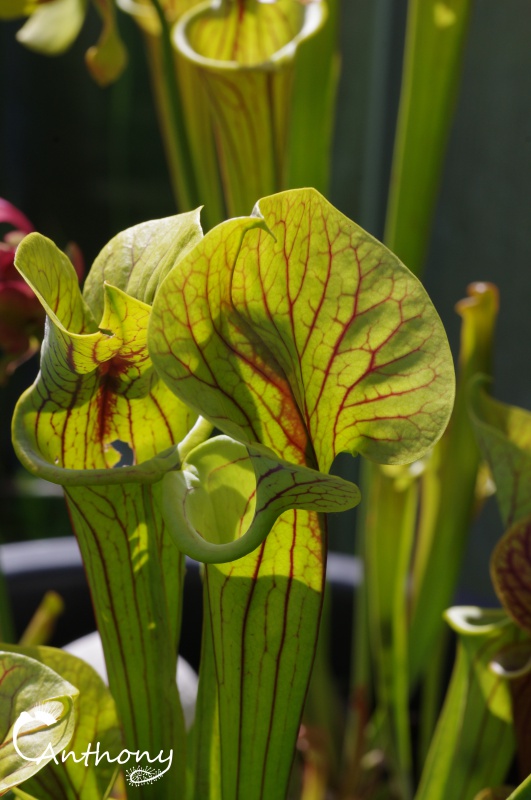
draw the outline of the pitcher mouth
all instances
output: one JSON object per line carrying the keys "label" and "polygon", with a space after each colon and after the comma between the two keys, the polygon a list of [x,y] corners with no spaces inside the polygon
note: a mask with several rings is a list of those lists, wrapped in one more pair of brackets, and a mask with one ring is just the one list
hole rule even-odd
{"label": "pitcher mouth", "polygon": [[[301,13],[301,22],[299,30],[289,41],[273,52],[264,60],[254,63],[245,64],[235,60],[227,59],[211,58],[201,53],[193,46],[190,36],[192,27],[201,19],[210,15],[215,16],[222,16],[221,4],[215,0],[208,0],[184,13],[174,27],[172,34],[173,44],[181,55],[198,66],[211,70],[232,71],[271,71],[279,68],[293,60],[299,44],[319,30],[326,18],[326,8],[322,2],[316,1],[303,6]],[[119,4],[133,2],[135,0],[119,0]]]}

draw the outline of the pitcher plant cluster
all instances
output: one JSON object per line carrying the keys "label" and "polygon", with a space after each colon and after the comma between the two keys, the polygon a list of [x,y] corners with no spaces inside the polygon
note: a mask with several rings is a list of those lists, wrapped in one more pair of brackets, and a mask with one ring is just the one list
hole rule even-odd
{"label": "pitcher plant cluster", "polygon": [[[197,212],[140,225],[115,237],[96,259],[81,295],[74,270],[65,255],[41,234],[27,235],[17,250],[16,264],[48,313],[39,377],[19,402],[13,424],[17,453],[29,471],[63,485],[86,566],[109,670],[110,685],[128,749],[155,753],[172,746],[178,757],[166,779],[156,787],[156,797],[185,795],[186,740],[175,677],[182,593],[183,553],[206,562],[203,649],[196,723],[188,750],[196,796],[281,796],[286,790],[317,638],[324,579],[326,532],[323,513],[351,507],[359,502],[358,487],[328,473],[336,453],[346,451],[394,465],[420,458],[445,429],[453,399],[453,368],[444,330],[420,282],[383,246],[342,215],[314,190],[296,190],[261,199],[252,216],[229,220],[202,237]],[[5,743],[16,767],[5,787],[28,777],[28,764],[19,764]],[[25,680],[14,698],[14,711],[27,701]],[[30,778],[37,785],[51,765]],[[7,658],[3,669],[19,681]],[[209,438],[213,425],[224,434]],[[64,707],[75,713],[74,701]]]}
{"label": "pitcher plant cluster", "polygon": [[[298,0],[117,0],[142,30],[179,215],[131,227],[108,242],[79,290],[80,269],[10,204],[0,205],[0,214],[18,230],[2,244],[0,298],[17,304],[16,325],[0,327],[6,374],[39,346],[41,322],[46,317],[39,376],[15,408],[13,438],[20,461],[32,474],[62,485],[86,570],[109,675],[109,689],[80,659],[44,646],[3,645],[0,666],[0,792],[40,800],[140,797],[200,800],[444,800],[531,800],[529,729],[531,649],[530,540],[530,418],[527,412],[500,404],[487,394],[499,293],[488,283],[474,283],[456,307],[462,321],[457,380],[443,327],[420,281],[456,95],[472,2],[409,2],[401,96],[383,246],[326,201],[338,73],[338,1]],[[324,601],[328,513],[354,508],[362,497],[355,537],[365,576],[356,598],[350,700],[345,712],[332,683],[326,647],[330,611]],[[492,579],[503,609],[451,608],[472,520],[494,485],[507,531],[492,555]],[[175,676],[182,615],[185,555],[203,562],[204,611],[198,697],[193,728],[186,731]],[[83,24],[88,3],[77,0],[8,0],[0,10],[2,18],[28,17],[16,38],[39,53],[58,54],[70,46]],[[103,86],[117,79],[127,62],[112,0],[93,0],[103,22],[100,40],[85,54],[89,72]],[[360,489],[330,472],[337,454],[362,455]],[[126,787],[118,758],[121,753],[144,753],[145,784]],[[97,764],[53,757],[65,748],[80,754],[96,742],[112,757]],[[448,686],[449,631],[457,637],[457,653]],[[171,751],[168,768],[157,772],[148,758]]]}

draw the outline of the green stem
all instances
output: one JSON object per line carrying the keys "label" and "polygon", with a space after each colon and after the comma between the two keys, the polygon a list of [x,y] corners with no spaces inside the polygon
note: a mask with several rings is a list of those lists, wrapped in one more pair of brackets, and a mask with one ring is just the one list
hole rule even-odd
{"label": "green stem", "polygon": [[[170,27],[164,13],[160,0],[151,0],[161,26],[162,66],[162,74],[167,104],[165,109],[161,103],[161,113],[165,115],[168,128],[172,135],[167,137],[167,147],[174,149],[174,157],[167,159],[172,169],[172,181],[179,205],[179,210],[184,211],[190,210],[200,205],[200,200],[194,173],[192,157],[190,146],[184,120],[184,114],[180,91],[175,70],[174,53],[172,44]],[[177,175],[176,164],[179,168]]]}
{"label": "green stem", "polygon": [[207,440],[214,429],[214,426],[207,420],[203,417],[199,416],[195,424],[178,446],[178,451],[181,465],[185,461],[189,453],[197,446]]}
{"label": "green stem", "polygon": [[366,570],[369,635],[372,656],[376,669],[375,691],[377,708],[382,712],[385,728],[383,734],[388,757],[395,772],[401,799],[411,797],[411,759],[408,670],[408,596],[407,591],[411,553],[415,530],[418,484],[408,472],[406,467],[388,468],[389,472],[374,464],[364,464],[365,480],[371,487],[365,498],[368,508],[364,528],[366,547]]}
{"label": "green stem", "polygon": [[55,628],[58,619],[64,611],[64,602],[61,596],[54,591],[47,591],[20,639],[19,644],[27,646],[36,646],[48,644]]}
{"label": "green stem", "polygon": [[[371,689],[371,676],[367,611],[367,586],[365,577],[354,598],[353,628],[351,640],[352,644],[352,659],[350,689],[350,699],[345,728],[343,756],[344,763],[343,778],[339,798],[351,797],[360,779],[360,762],[364,753],[365,731],[368,720],[368,706]],[[366,564],[364,532],[366,528],[367,503],[362,503],[359,509],[355,554]],[[367,470],[362,469],[361,480],[362,498],[369,487],[366,482]]]}
{"label": "green stem", "polygon": [[393,627],[393,691],[392,700],[394,716],[397,756],[405,797],[411,796],[412,767],[411,736],[411,724],[409,710],[409,678],[408,661],[409,639],[408,631],[409,623],[407,585],[412,551],[415,535],[418,500],[418,484],[412,481],[404,492],[400,529],[395,533],[399,538],[399,547],[396,568],[396,581],[394,589],[395,601],[392,621]]}
{"label": "green stem", "polygon": [[422,769],[428,755],[429,749],[434,733],[441,706],[444,672],[446,664],[447,650],[449,635],[449,630],[446,626],[439,636],[427,669],[423,677],[422,694],[418,751],[420,768]]}
{"label": "green stem", "polygon": [[422,273],[427,250],[445,155],[461,78],[462,60],[473,0],[463,0],[451,3],[428,3],[423,0],[409,0],[402,85],[388,201],[384,240],[388,247],[418,276]]}

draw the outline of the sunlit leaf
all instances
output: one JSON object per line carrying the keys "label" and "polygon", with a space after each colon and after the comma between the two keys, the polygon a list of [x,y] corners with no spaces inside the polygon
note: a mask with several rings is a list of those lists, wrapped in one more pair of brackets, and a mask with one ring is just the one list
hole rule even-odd
{"label": "sunlit leaf", "polygon": [[74,733],[78,689],[45,664],[23,653],[3,650],[0,654],[0,794],[25,781],[40,770],[60,751],[69,743]]}
{"label": "sunlit leaf", "polygon": [[84,299],[93,311],[96,320],[102,317],[104,303],[104,282],[109,283],[150,306],[158,289],[166,275],[179,259],[183,257],[203,237],[199,218],[199,209],[168,218],[141,223],[118,234],[106,245],[96,259],[86,280],[83,292]]}
{"label": "sunlit leaf", "polygon": [[320,470],[328,470],[336,453],[346,450],[381,462],[404,463],[422,456],[444,431],[453,401],[453,369],[444,330],[421,285],[390,252],[312,190],[298,190],[263,199],[257,206],[257,217],[232,220],[213,229],[168,278],[154,305],[150,335],[150,350],[159,373],[175,392],[232,436],[271,445],[284,459],[304,452],[309,434]]}
{"label": "sunlit leaf", "polygon": [[329,512],[344,510],[358,504],[361,496],[356,486],[340,478],[329,476],[303,466],[289,464],[278,459],[274,452],[262,446],[252,445],[245,446],[227,437],[217,437],[201,445],[190,453],[182,470],[169,472],[163,479],[164,502],[163,509],[166,523],[180,549],[188,555],[201,561],[217,563],[235,560],[255,550],[265,539],[277,518],[285,511],[292,508]]}
{"label": "sunlit leaf", "polygon": [[[150,361],[146,344],[150,305],[159,281],[200,234],[196,214],[148,223],[125,232],[97,258],[94,278],[89,279],[83,301],[72,266],[50,241],[37,235],[26,238],[18,250],[16,264],[42,301],[49,317],[38,379],[18,403],[14,421],[14,439],[19,456],[30,471],[67,487],[67,499],[95,603],[96,616],[104,647],[111,690],[118,706],[128,749],[158,753],[161,749],[183,751],[185,730],[175,679],[183,574],[183,557],[170,540],[160,515],[160,480],[166,471],[181,463],[177,446],[191,428],[196,416],[160,381]],[[157,788],[159,798],[174,796],[184,782],[184,761],[174,760],[171,777]],[[103,282],[110,278],[118,287]]]}
{"label": "sunlit leaf", "polygon": [[[289,192],[261,200],[254,217],[232,220],[217,227],[168,275],[154,302],[149,334],[150,352],[158,372],[173,390],[223,431],[248,444],[261,443],[290,463],[327,471],[336,453],[345,449],[385,461],[405,462],[422,453],[443,431],[453,400],[453,370],[443,329],[421,286],[390,252],[338,212],[313,189]],[[283,795],[287,783],[316,642],[323,587],[326,533],[321,516],[299,510],[283,513],[259,550],[233,563],[206,566],[205,587],[218,693],[220,734],[223,750],[221,782],[224,796],[274,797]],[[200,682],[200,703],[213,692],[207,677]],[[261,769],[247,769],[248,764],[261,764]]]}
{"label": "sunlit leaf", "polygon": [[[98,742],[100,754],[108,752],[110,758],[115,758],[122,749],[121,733],[113,700],[107,687],[90,666],[67,652],[47,647],[36,647],[16,648],[10,646],[8,651],[27,655],[56,672],[64,680],[75,685],[79,691],[76,703],[75,725],[72,732],[72,738],[61,748],[67,753],[74,753],[78,763],[71,757],[63,759],[62,752],[55,748],[57,764],[52,761],[21,786],[22,790],[42,800],[57,800],[58,795],[68,800],[93,800],[105,797],[114,781],[118,766],[104,756],[96,767],[94,752]],[[81,757],[89,748],[94,753],[85,760]],[[40,703],[40,689],[37,685],[35,692]]]}

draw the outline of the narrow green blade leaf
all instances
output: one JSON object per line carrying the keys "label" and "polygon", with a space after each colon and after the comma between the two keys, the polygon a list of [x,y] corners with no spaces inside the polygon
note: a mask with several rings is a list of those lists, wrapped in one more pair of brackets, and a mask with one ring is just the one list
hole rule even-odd
{"label": "narrow green blade leaf", "polygon": [[69,743],[74,733],[78,689],[64,679],[52,669],[24,652],[14,652],[10,649],[0,652],[0,702],[1,706],[0,751],[0,794],[30,778],[41,769],[64,747]]}
{"label": "narrow green blade leaf", "polygon": [[[54,747],[56,758],[23,784],[21,789],[42,800],[56,800],[59,796],[73,800],[93,800],[106,797],[114,781],[119,765],[111,763],[109,759],[116,758],[122,749],[122,737],[114,702],[108,689],[91,667],[69,653],[47,647],[9,647],[10,652],[28,655],[56,672],[65,680],[76,685],[79,691],[76,706],[76,717],[71,739],[63,747],[61,751]],[[95,752],[99,742],[99,753],[108,753],[110,758],[104,756],[96,767]],[[41,703],[41,691],[38,685],[35,690],[36,700]],[[63,754],[73,753],[75,757],[67,755],[63,758]],[[90,750],[93,754],[82,758]]]}
{"label": "narrow green blade leaf", "polygon": [[420,478],[421,504],[410,598],[412,609],[411,634],[411,681],[414,686],[419,675],[429,665],[436,638],[442,631],[442,613],[452,602],[458,581],[471,523],[476,509],[476,488],[480,454],[469,413],[468,392],[470,380],[479,373],[491,375],[493,342],[498,310],[498,291],[494,285],[486,283],[474,283],[467,288],[467,297],[458,302],[456,309],[462,319],[459,356],[456,399],[449,426],[427,462]]}
{"label": "narrow green blade leaf", "polygon": [[285,511],[291,508],[315,510],[323,513],[344,510],[358,504],[361,496],[356,486],[340,478],[329,476],[303,466],[289,464],[278,459],[274,452],[262,446],[241,444],[227,437],[217,437],[201,445],[190,453],[182,470],[168,473],[163,479],[163,511],[166,524],[181,551],[195,559],[209,563],[233,561],[255,550],[265,539],[277,518]]}
{"label": "narrow green blade leaf", "polygon": [[325,195],[329,192],[331,161],[331,150],[334,128],[336,96],[340,72],[340,56],[338,44],[339,10],[339,0],[328,0],[326,20],[323,26],[317,33],[300,44],[295,62],[287,152],[287,166],[284,186],[291,188],[312,186]]}
{"label": "narrow green blade leaf", "polygon": [[473,0],[447,0],[443,2],[426,2],[422,0],[410,0],[409,4],[402,88],[393,162],[386,224],[385,241],[415,274],[421,274],[426,253],[442,167],[460,80],[462,58]]}
{"label": "narrow green blade leaf", "polygon": [[365,587],[369,618],[370,644],[374,667],[374,682],[378,709],[384,722],[384,731],[388,741],[393,743],[388,756],[395,767],[397,776],[402,783],[404,792],[412,777],[411,726],[409,715],[410,698],[409,673],[410,646],[408,626],[409,596],[404,590],[411,561],[411,553],[414,541],[418,506],[416,471],[405,466],[382,467],[374,464],[365,464],[365,477],[370,476],[364,498],[365,505],[364,524]]}
{"label": "narrow green blade leaf", "polygon": [[[221,793],[221,754],[218,685],[216,679],[216,668],[212,629],[209,609],[205,608],[204,617],[205,623],[202,628],[201,658],[200,662],[199,689],[195,712],[195,723],[189,736],[187,790],[187,800],[219,800]],[[205,606],[209,602],[207,590],[203,592]]]}
{"label": "narrow green blade leaf", "polygon": [[531,796],[531,774],[521,785],[510,794],[508,800],[530,800]]}

